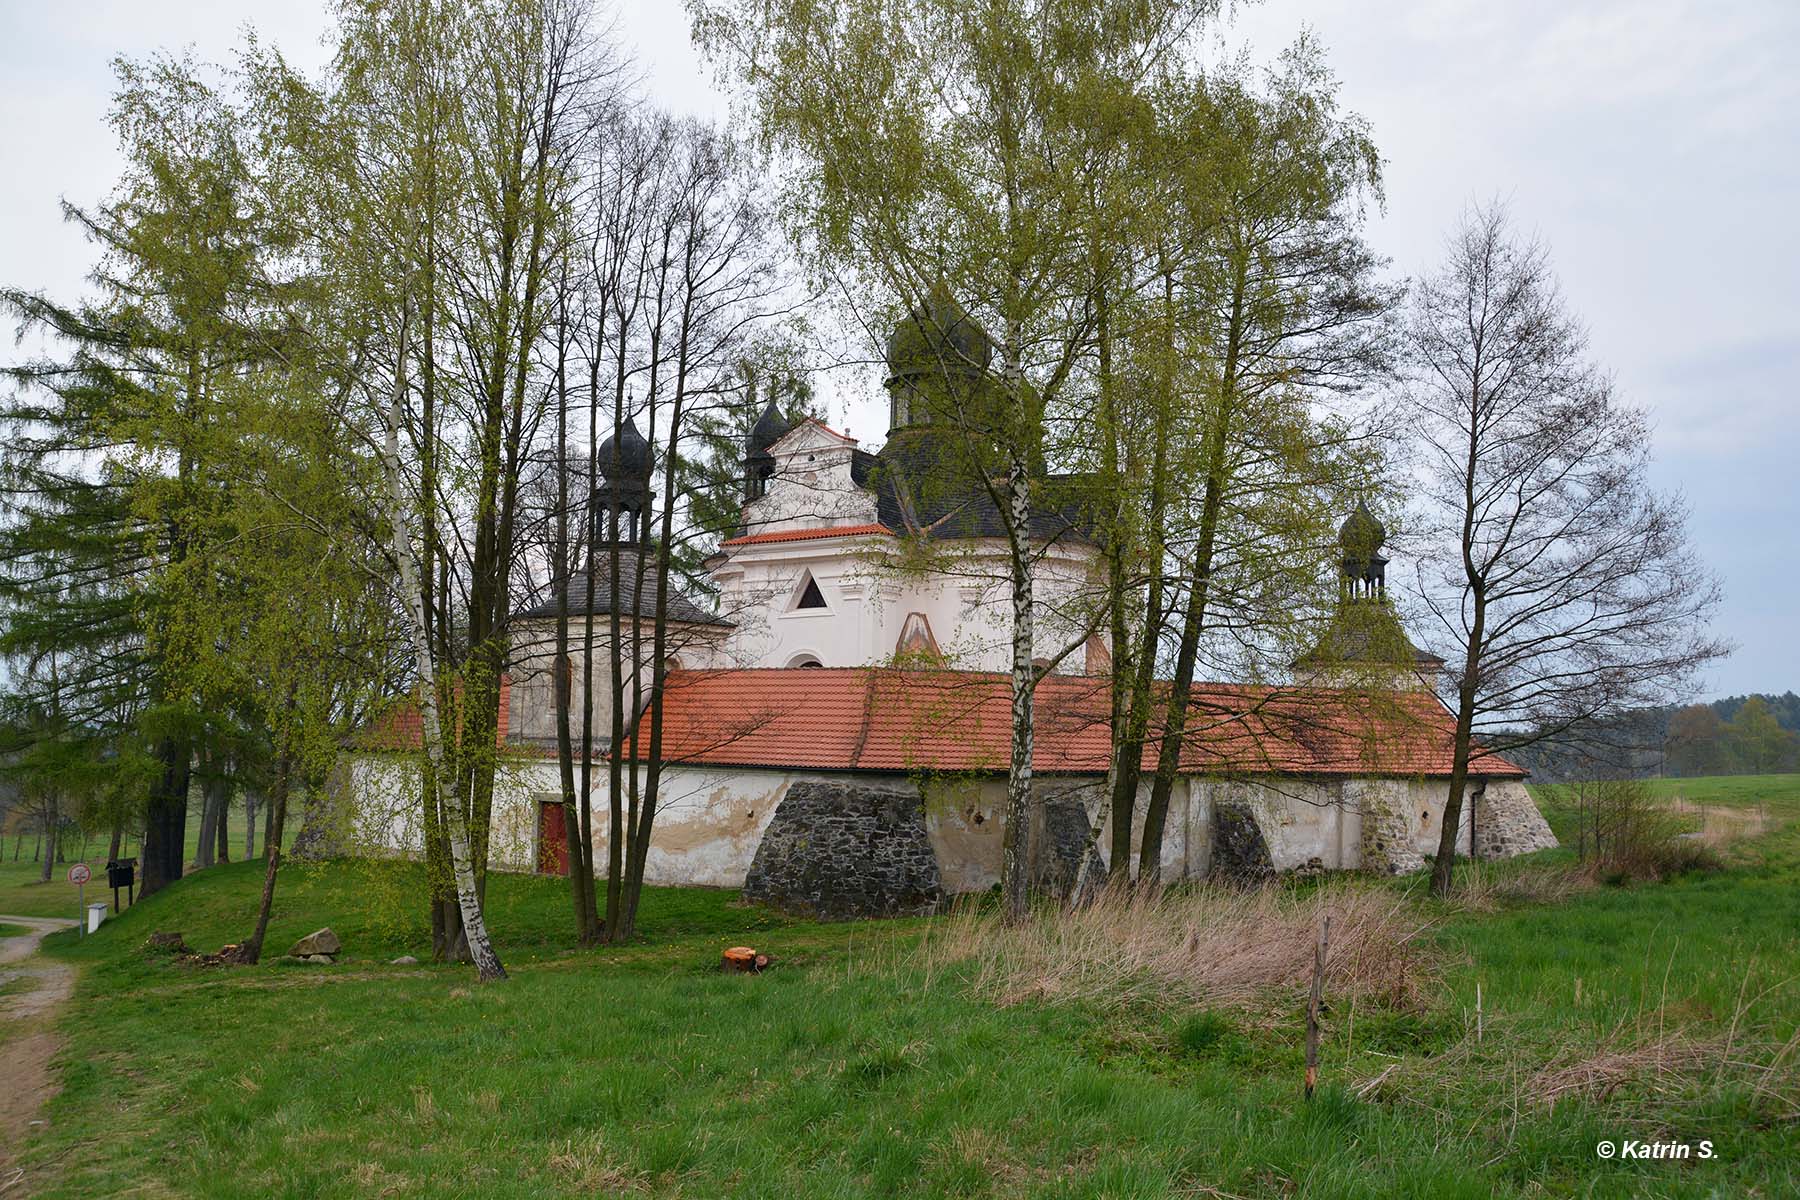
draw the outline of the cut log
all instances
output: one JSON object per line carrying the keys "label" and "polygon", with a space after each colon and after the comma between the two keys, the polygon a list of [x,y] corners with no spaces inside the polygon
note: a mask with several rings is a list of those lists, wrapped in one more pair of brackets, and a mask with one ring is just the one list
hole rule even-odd
{"label": "cut log", "polygon": [[724,951],[721,958],[721,969],[728,971],[749,973],[758,971],[768,962],[767,957],[760,955],[751,947],[737,946]]}

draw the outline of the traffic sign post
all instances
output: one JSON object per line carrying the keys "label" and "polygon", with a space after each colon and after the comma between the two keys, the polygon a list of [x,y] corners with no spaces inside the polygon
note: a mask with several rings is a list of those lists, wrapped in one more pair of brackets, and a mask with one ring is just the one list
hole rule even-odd
{"label": "traffic sign post", "polygon": [[70,865],[67,876],[69,881],[78,887],[78,908],[81,936],[85,937],[89,920],[84,899],[84,885],[91,877],[91,871],[84,861]]}

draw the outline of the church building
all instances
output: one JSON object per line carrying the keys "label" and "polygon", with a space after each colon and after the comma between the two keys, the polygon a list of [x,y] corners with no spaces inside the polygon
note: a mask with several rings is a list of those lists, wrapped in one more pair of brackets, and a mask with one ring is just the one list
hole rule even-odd
{"label": "church building", "polygon": [[[566,867],[552,679],[558,621],[569,621],[576,714],[588,674],[579,652],[588,613],[596,630],[594,732],[599,743],[612,733],[609,639],[615,622],[637,650],[626,693],[647,691],[652,621],[664,614],[666,666],[660,797],[646,876],[651,883],[741,887],[753,898],[831,917],[918,911],[999,881],[1010,742],[1011,611],[1005,522],[982,474],[983,399],[993,346],[942,291],[901,321],[887,345],[890,433],[878,453],[816,420],[785,421],[772,395],[746,440],[741,524],[704,563],[712,596],[658,590],[639,558],[650,523],[651,447],[630,424],[598,451],[604,482],[593,498],[593,567],[550,600],[516,614],[512,627],[513,663],[502,690],[502,754],[492,851],[495,866],[556,872]],[[1383,530],[1363,507],[1342,528],[1344,603],[1318,649],[1295,663],[1289,686],[1200,683],[1163,842],[1163,880],[1325,869],[1413,870],[1437,848],[1451,762],[1453,720],[1432,689],[1442,661],[1411,648],[1384,595]],[[1041,795],[1029,841],[1032,872],[1047,887],[1065,890],[1104,867],[1110,652],[1104,633],[1089,635],[1100,553],[1072,506],[1031,513],[1038,648],[1055,658],[1036,698],[1034,775]],[[416,744],[417,713],[400,712],[349,760],[349,783],[362,829],[396,848],[417,847],[416,766],[402,751]],[[1496,858],[1556,844],[1512,763],[1490,753],[1475,760],[1458,839],[1464,853]],[[1055,498],[1062,480],[1044,473],[1034,494]],[[1387,672],[1387,688],[1367,688],[1368,671]]]}

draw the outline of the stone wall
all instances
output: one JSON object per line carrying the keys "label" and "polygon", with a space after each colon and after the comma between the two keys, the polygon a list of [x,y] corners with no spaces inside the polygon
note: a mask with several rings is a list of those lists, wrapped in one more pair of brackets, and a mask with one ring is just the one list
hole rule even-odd
{"label": "stone wall", "polygon": [[1403,785],[1383,780],[1365,780],[1345,787],[1346,796],[1354,794],[1358,803],[1361,817],[1361,865],[1363,869],[1380,874],[1407,874],[1422,868],[1426,860],[1418,848],[1418,840],[1412,818],[1412,797]]}
{"label": "stone wall", "polygon": [[943,902],[939,866],[927,833],[922,799],[918,792],[837,782],[798,782],[789,787],[762,836],[744,884],[744,898],[790,911],[832,919],[921,914],[934,912]]}
{"label": "stone wall", "polygon": [[1037,787],[1040,802],[1033,808],[1037,824],[1030,841],[1032,861],[1029,865],[1033,888],[1071,905],[1090,902],[1105,884],[1107,867],[1097,843],[1097,833],[1090,815],[1090,805],[1098,805],[1104,789],[1095,784],[1058,783]]}
{"label": "stone wall", "polygon": [[1211,877],[1224,881],[1242,883],[1259,882],[1274,875],[1275,871],[1269,848],[1252,805],[1246,802],[1219,800],[1213,806],[1211,828],[1212,838]]}
{"label": "stone wall", "polygon": [[1556,846],[1558,842],[1523,783],[1513,780],[1489,781],[1482,793],[1472,796],[1475,855],[1483,859],[1510,857]]}

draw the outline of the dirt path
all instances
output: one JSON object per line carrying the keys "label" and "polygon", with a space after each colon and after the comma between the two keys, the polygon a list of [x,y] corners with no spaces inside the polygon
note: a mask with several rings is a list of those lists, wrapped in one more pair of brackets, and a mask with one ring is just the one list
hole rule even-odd
{"label": "dirt path", "polygon": [[72,920],[0,915],[0,923],[24,926],[33,931],[26,935],[0,939],[0,1026],[0,1197],[10,1200],[29,1193],[30,1185],[14,1162],[43,1104],[53,1093],[49,1064],[59,1044],[53,1029],[56,1011],[72,994],[76,971],[65,964],[35,956],[44,934],[76,925]]}

